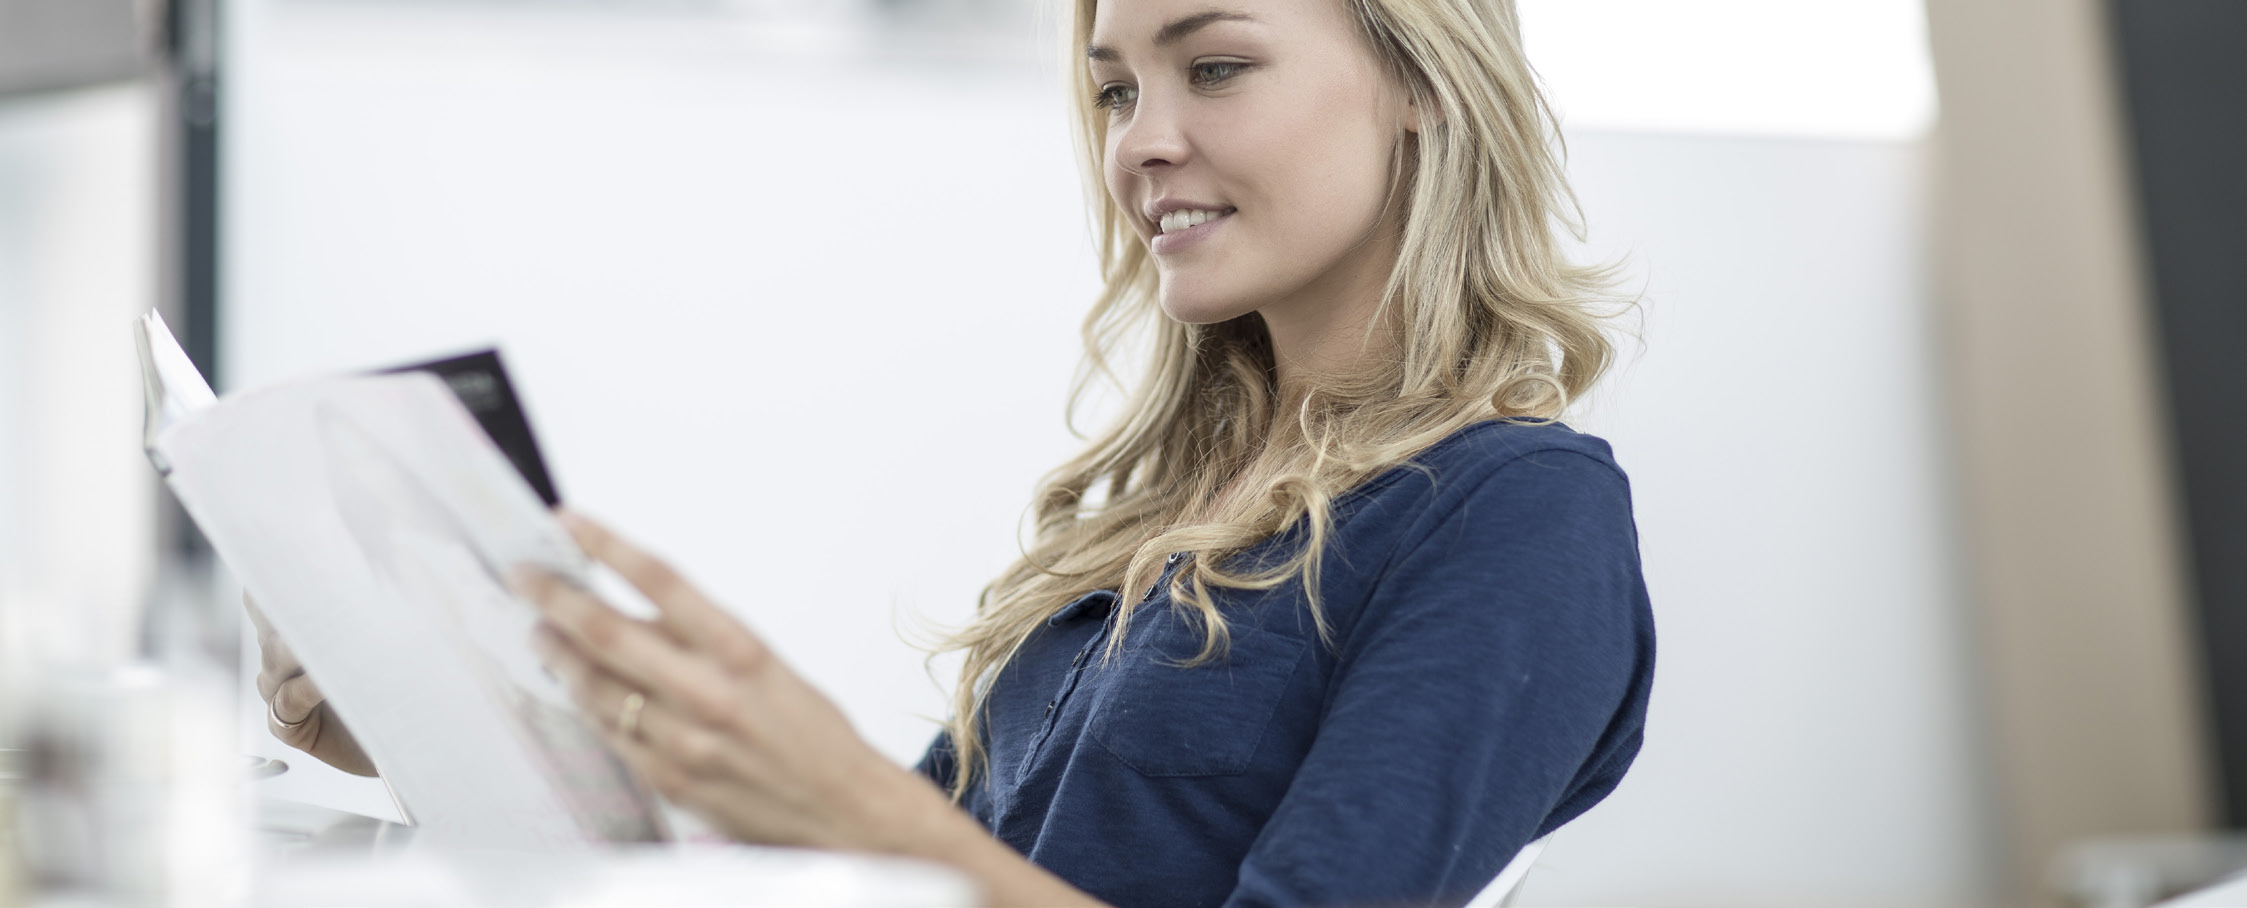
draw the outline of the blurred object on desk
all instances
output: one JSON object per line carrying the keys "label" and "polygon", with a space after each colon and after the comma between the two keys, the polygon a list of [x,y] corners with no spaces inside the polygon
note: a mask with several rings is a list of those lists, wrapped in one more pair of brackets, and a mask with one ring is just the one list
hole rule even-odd
{"label": "blurred object on desk", "polygon": [[20,838],[16,821],[16,800],[22,751],[12,745],[14,740],[6,733],[4,726],[0,726],[0,905],[16,905],[24,903],[23,878],[20,859]]}
{"label": "blurred object on desk", "polygon": [[236,902],[248,891],[244,801],[249,790],[232,758],[227,675],[136,665],[110,669],[48,664],[33,684],[10,686],[10,741],[17,745],[9,838],[16,842],[18,894],[33,904],[63,903],[197,905]]}
{"label": "blurred object on desk", "polygon": [[[2146,908],[2164,899],[2192,892],[2247,870],[2247,835],[2169,835],[2106,836],[2078,841],[2061,850],[2051,869],[2051,885],[2081,908]],[[2183,899],[2185,905],[2230,906],[2247,904],[2247,888],[2241,888],[2241,897],[2214,903]]]}
{"label": "blurred object on desk", "polygon": [[2153,908],[2234,908],[2241,905],[2247,905],[2247,874],[2242,874],[2202,890],[2184,895],[2169,901],[2159,903]]}

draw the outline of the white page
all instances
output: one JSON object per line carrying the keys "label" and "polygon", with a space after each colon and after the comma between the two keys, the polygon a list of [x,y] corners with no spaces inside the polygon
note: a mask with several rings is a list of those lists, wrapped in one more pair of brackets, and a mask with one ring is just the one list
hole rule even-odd
{"label": "white page", "polygon": [[182,422],[215,403],[215,394],[178,343],[159,312],[150,311],[135,321],[136,346],[141,366],[145,408],[143,442],[159,472],[168,472],[168,467],[154,451],[155,441],[162,431]]}
{"label": "white page", "polygon": [[515,563],[536,563],[582,582],[586,561],[556,521],[437,377],[409,373],[308,381],[227,398],[159,435],[156,452],[171,466],[170,483],[198,524],[313,675],[417,823],[432,840],[485,847],[536,849],[663,837],[653,802],[539,666],[528,645],[536,613],[503,591],[500,575]]}

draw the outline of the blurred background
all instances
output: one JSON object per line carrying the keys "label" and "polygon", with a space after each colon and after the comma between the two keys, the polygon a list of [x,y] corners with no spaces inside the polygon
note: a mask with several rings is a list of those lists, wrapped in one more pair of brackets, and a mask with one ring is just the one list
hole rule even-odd
{"label": "blurred background", "polygon": [[[1620,791],[1555,837],[1521,899],[1528,906],[2139,906],[2233,867],[2225,830],[2247,821],[2247,548],[2247,174],[2247,5],[2210,0],[1519,0],[1526,43],[1560,113],[1589,230],[1583,257],[1622,260],[1644,303],[1619,369],[1571,421],[1612,441],[1632,479],[1663,650],[1645,751]],[[0,0],[0,685],[43,665],[128,663],[159,647],[147,618],[183,601],[232,604],[238,592],[158,486],[139,449],[141,406],[127,320],[160,307],[221,392],[500,346],[566,498],[670,556],[835,697],[880,750],[910,762],[932,735],[956,666],[925,663],[915,641],[968,618],[978,588],[1010,560],[1033,481],[1076,447],[1062,414],[1096,277],[1064,110],[1054,15],[1031,0]],[[270,740],[244,677],[239,747],[292,763],[273,791],[374,816],[395,815],[379,784],[334,773]]]}

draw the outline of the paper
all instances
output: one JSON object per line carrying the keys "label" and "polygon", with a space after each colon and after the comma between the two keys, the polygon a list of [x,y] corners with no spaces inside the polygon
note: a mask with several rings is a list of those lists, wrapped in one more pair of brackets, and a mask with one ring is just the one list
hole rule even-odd
{"label": "paper", "polygon": [[[428,840],[480,847],[536,850],[666,837],[655,799],[633,778],[529,649],[537,613],[505,591],[503,576],[514,564],[535,564],[582,584],[587,560],[540,500],[441,381],[426,373],[307,380],[187,408],[157,430],[150,451],[185,507],[322,688]],[[152,345],[170,337],[147,332]]]}

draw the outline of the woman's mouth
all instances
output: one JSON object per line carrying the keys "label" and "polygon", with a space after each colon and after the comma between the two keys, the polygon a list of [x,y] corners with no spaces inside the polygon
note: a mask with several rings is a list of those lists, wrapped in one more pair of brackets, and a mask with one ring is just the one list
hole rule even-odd
{"label": "woman's mouth", "polygon": [[1169,212],[1163,215],[1157,223],[1157,235],[1150,240],[1150,250],[1157,255],[1177,252],[1196,244],[1213,232],[1238,209],[1226,208],[1222,209],[1187,209]]}

